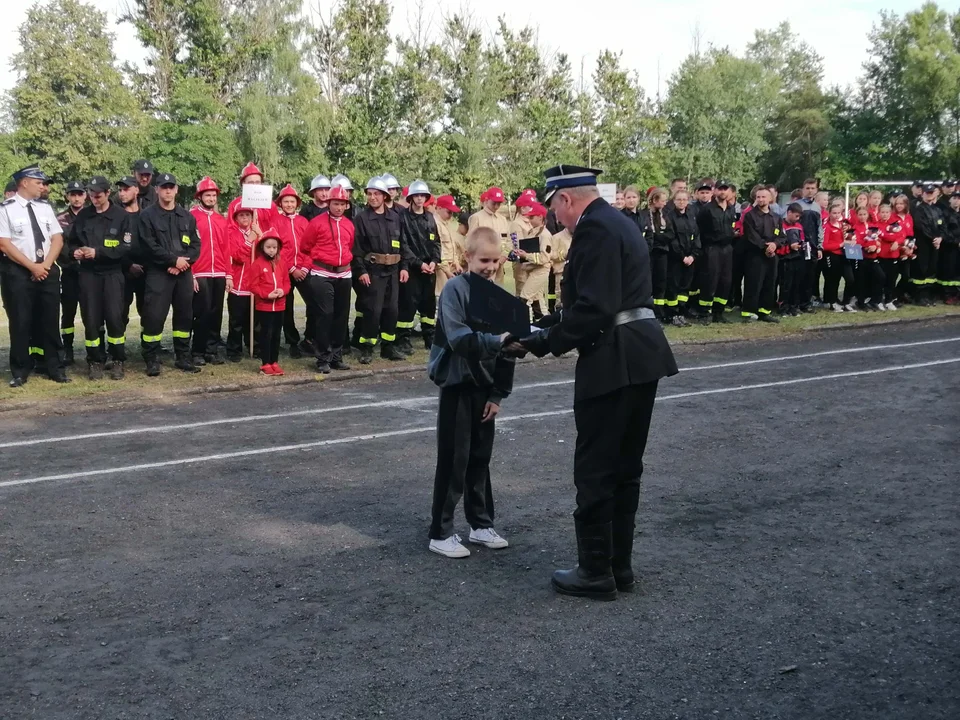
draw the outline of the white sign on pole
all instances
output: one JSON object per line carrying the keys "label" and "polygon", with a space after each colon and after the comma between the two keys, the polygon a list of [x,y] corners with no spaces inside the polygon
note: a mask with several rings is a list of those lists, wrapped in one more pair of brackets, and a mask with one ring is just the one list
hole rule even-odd
{"label": "white sign on pole", "polygon": [[605,200],[612,205],[615,203],[617,190],[617,185],[614,183],[598,183],[597,187],[601,198]]}
{"label": "white sign on pole", "polygon": [[241,206],[245,208],[254,209],[268,209],[272,207],[273,190],[271,185],[258,184],[246,184],[242,186],[242,195]]}

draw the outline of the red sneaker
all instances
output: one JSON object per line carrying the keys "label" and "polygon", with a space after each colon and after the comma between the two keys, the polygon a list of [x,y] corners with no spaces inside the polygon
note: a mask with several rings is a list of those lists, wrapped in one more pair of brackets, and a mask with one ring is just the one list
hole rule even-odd
{"label": "red sneaker", "polygon": [[277,363],[272,363],[272,370],[273,370],[272,374],[278,376],[283,376],[284,372]]}
{"label": "red sneaker", "polygon": [[269,375],[273,375],[275,374],[274,370],[274,366],[271,364],[263,364],[260,369],[260,374]]}

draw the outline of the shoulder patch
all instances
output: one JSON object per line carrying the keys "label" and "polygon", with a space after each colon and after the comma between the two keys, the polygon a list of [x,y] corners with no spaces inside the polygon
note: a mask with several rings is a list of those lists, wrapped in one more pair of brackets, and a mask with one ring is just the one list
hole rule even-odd
{"label": "shoulder patch", "polygon": [[15,199],[16,198],[12,197],[5,200],[0,203],[0,205],[8,205],[13,203]]}

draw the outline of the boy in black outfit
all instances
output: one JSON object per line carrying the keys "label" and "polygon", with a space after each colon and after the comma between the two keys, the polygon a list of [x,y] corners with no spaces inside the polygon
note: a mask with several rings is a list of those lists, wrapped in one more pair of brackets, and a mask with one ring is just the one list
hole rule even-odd
{"label": "boy in black outfit", "polygon": [[522,355],[525,351],[516,343],[505,344],[508,334],[496,335],[484,331],[482,324],[472,320],[469,313],[470,288],[468,274],[477,274],[493,282],[500,260],[500,237],[490,228],[477,228],[468,235],[466,246],[467,272],[448,281],[441,292],[438,305],[436,332],[428,363],[428,375],[441,388],[437,424],[438,454],[433,497],[429,550],[451,558],[466,558],[471,554],[453,531],[453,515],[460,498],[464,497],[464,513],[471,527],[469,541],[493,549],[504,549],[509,544],[493,528],[494,512],[489,467],[495,434],[494,420],[502,402],[512,390],[515,361],[510,356]]}
{"label": "boy in black outfit", "polygon": [[805,297],[804,289],[807,270],[807,262],[811,259],[812,253],[810,244],[805,239],[804,227],[801,221],[804,211],[803,206],[796,202],[788,205],[783,224],[784,244],[777,249],[780,260],[781,288],[780,293],[782,315],[797,316],[801,314],[801,307],[805,302],[809,302],[809,297]]}

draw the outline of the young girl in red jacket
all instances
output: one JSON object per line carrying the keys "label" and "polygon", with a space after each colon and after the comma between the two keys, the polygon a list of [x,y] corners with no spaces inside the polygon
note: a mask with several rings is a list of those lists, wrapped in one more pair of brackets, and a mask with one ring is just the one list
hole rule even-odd
{"label": "young girl in red jacket", "polygon": [[[843,219],[844,210],[842,202],[831,206],[829,218],[824,226],[823,244],[824,288],[823,300],[825,304],[837,313],[857,311],[852,305],[854,282],[853,270],[845,257],[844,250],[846,235]],[[844,294],[842,304],[839,298],[839,285],[842,278],[844,282]]]}
{"label": "young girl in red jacket", "polygon": [[899,271],[900,278],[897,288],[897,297],[903,299],[908,293],[910,282],[910,263],[915,257],[914,249],[915,245],[913,220],[910,210],[910,202],[906,195],[901,194],[894,198],[892,204],[893,218],[899,221],[904,231],[904,243],[900,246]]}
{"label": "young girl in red jacket", "polygon": [[228,333],[226,343],[227,361],[239,363],[242,359],[244,344],[249,349],[252,343],[255,354],[258,346],[254,338],[250,337],[250,307],[249,270],[253,248],[261,236],[253,226],[254,210],[243,208],[238,205],[234,209],[231,219],[233,223],[229,225],[227,231],[230,253],[232,285],[227,295],[228,323]]}
{"label": "young girl in red jacket", "polygon": [[884,274],[883,307],[889,311],[898,309],[894,302],[900,263],[900,254],[906,240],[906,231],[899,217],[894,214],[891,206],[885,204],[880,207],[879,214],[880,246],[879,261]]}
{"label": "young girl in red jacket", "polygon": [[281,254],[282,243],[276,230],[272,228],[264,232],[257,246],[256,257],[249,269],[250,279],[250,290],[255,300],[256,321],[259,325],[260,353],[262,364],[260,372],[266,375],[284,375],[283,371],[278,364],[280,339],[287,299],[291,286],[289,266]]}
{"label": "young girl in red jacket", "polygon": [[855,275],[858,287],[858,293],[860,309],[870,311],[887,309],[882,301],[884,280],[884,275],[879,260],[881,245],[878,222],[871,219],[869,208],[859,208],[858,213],[858,219],[855,225],[856,240],[861,247],[863,255],[863,260],[853,262]]}

